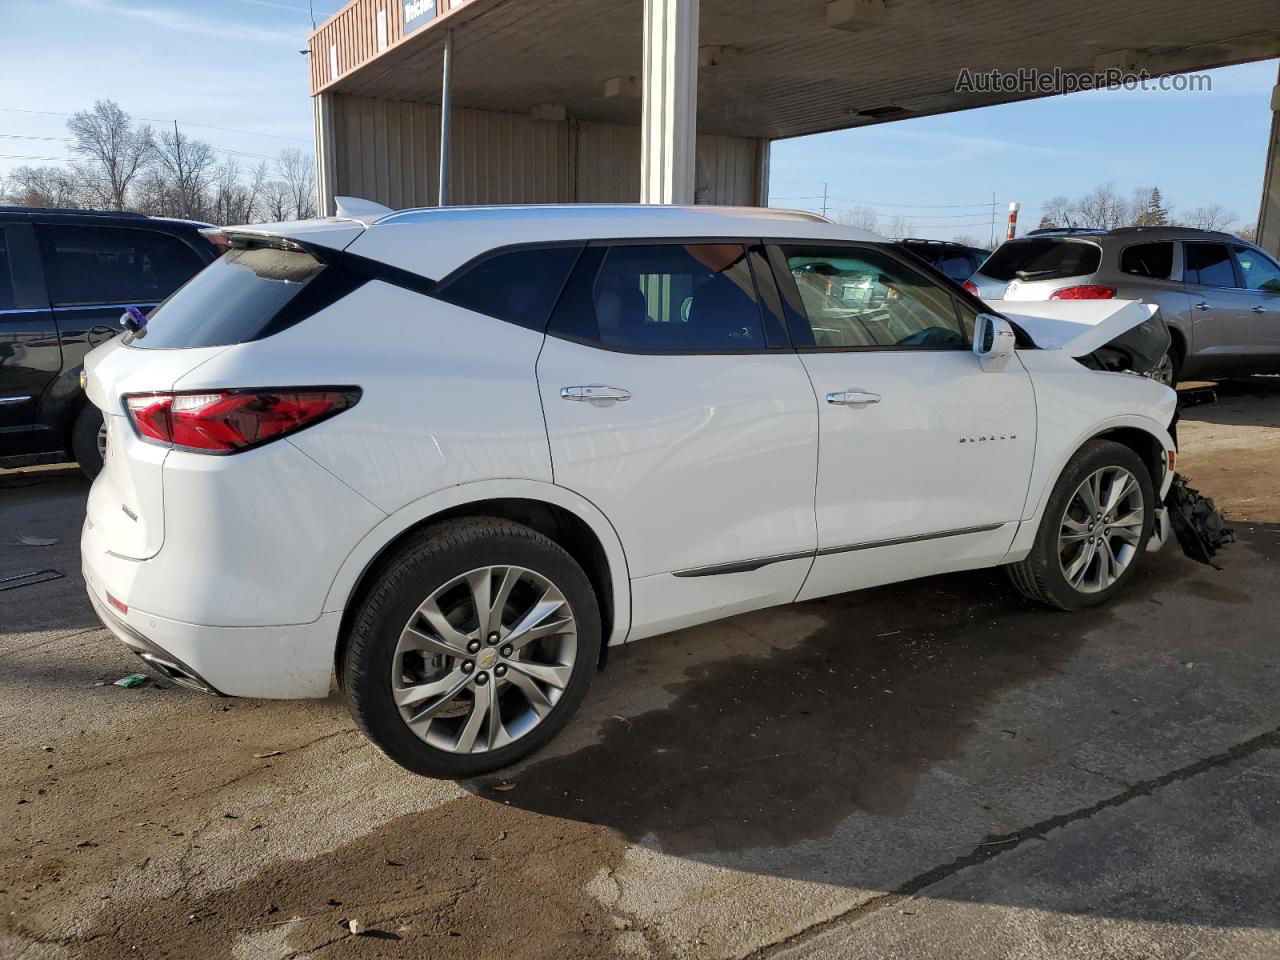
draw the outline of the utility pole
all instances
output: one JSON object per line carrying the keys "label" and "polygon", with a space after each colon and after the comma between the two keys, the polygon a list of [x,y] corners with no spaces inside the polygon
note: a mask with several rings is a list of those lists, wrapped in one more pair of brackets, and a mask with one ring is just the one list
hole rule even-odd
{"label": "utility pole", "polygon": [[828,212],[828,183],[824,182],[823,202],[822,209],[822,216],[826,219]]}
{"label": "utility pole", "polygon": [[994,250],[994,243],[996,216],[996,206],[997,204],[995,192],[993,190],[991,206],[991,222],[990,229],[989,246]]}
{"label": "utility pole", "polygon": [[175,118],[174,125],[174,135],[175,170],[179,195],[179,203],[182,219],[188,219],[189,215],[181,154],[181,143],[178,123]]}
{"label": "utility pole", "polygon": [[440,149],[438,175],[438,206],[444,206],[449,204],[450,186],[451,123],[453,74],[453,29],[448,29],[445,33],[442,66]]}

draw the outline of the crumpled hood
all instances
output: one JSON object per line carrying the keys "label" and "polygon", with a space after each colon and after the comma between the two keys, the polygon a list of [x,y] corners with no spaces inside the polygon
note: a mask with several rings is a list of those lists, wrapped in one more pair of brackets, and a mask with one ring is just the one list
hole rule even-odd
{"label": "crumpled hood", "polygon": [[1158,311],[1158,307],[1137,301],[1111,300],[1056,301],[1024,301],[992,300],[987,302],[992,308],[1023,328],[1041,349],[1061,350],[1073,357],[1086,356],[1109,344],[1126,332],[1152,319]]}

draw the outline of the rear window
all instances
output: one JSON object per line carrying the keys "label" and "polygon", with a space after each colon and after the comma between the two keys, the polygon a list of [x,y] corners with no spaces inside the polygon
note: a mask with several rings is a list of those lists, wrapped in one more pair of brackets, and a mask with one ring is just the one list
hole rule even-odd
{"label": "rear window", "polygon": [[1031,238],[1011,241],[1001,245],[983,264],[980,271],[985,276],[1000,281],[1022,280],[1032,282],[1042,280],[1056,280],[1094,274],[1100,265],[1101,251],[1098,246],[1087,242],[1054,238]]}
{"label": "rear window", "polygon": [[1125,248],[1121,256],[1121,271],[1128,274],[1159,279],[1167,279],[1171,275],[1173,262],[1173,243],[1169,241],[1138,244]]}
{"label": "rear window", "polygon": [[315,302],[332,302],[335,298],[332,281],[315,286],[317,279],[332,271],[305,252],[264,248],[232,249],[201,272],[153,311],[142,334],[132,338],[132,345],[145,348],[185,348],[223,346],[258,339],[284,328],[304,315],[300,307],[307,306],[306,314],[319,309]]}

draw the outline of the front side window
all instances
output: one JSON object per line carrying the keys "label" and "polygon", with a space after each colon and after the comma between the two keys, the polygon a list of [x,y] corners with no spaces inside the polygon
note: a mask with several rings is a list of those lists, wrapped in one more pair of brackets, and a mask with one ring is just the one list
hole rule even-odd
{"label": "front side window", "polygon": [[1196,242],[1184,244],[1185,257],[1184,281],[1188,283],[1219,287],[1236,287],[1236,279],[1229,249],[1225,244]]}
{"label": "front side window", "polygon": [[146,229],[67,225],[39,225],[39,231],[50,300],[54,305],[102,304],[142,304],[160,302],[204,267],[204,261],[178,237]]}
{"label": "front side window", "polygon": [[551,323],[550,332],[625,352],[708,353],[757,351],[766,348],[758,296],[746,245],[734,243],[689,243],[591,247],[583,257]]}
{"label": "front side window", "polygon": [[1127,274],[1158,279],[1168,279],[1172,272],[1173,258],[1173,241],[1136,244],[1125,248],[1121,255],[1121,271]]}
{"label": "front side window", "polygon": [[1245,288],[1267,292],[1280,292],[1280,267],[1272,260],[1254,248],[1240,244],[1232,246],[1242,274]]}
{"label": "front side window", "polygon": [[964,349],[969,344],[952,296],[923,275],[881,252],[863,248],[790,246],[782,248],[807,316],[807,328],[792,332],[797,344],[827,349],[853,348]]}

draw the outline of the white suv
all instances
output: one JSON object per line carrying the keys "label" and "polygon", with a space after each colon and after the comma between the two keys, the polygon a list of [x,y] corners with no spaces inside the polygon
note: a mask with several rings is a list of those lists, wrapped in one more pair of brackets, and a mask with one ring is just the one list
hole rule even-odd
{"label": "white suv", "polygon": [[[227,230],[231,250],[167,300],[143,327],[89,355],[87,388],[109,424],[108,459],[91,492],[82,544],[88,593],[107,627],[157,669],[208,692],[251,697],[325,697],[333,673],[363,731],[396,762],[419,773],[459,777],[495,769],[535,750],[568,721],[608,647],[754,609],[948,571],[1007,564],[1023,593],[1063,609],[1106,601],[1163,538],[1162,503],[1172,477],[1174,392],[1147,378],[1086,367],[1104,340],[1151,317],[1139,304],[1040,304],[1049,317],[1000,318],[878,237],[800,214],[754,209],[613,206],[454,208],[396,212],[348,202],[334,219]],[[1082,322],[1065,315],[1072,307],[1096,311]]]}

